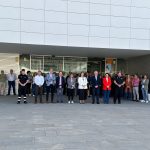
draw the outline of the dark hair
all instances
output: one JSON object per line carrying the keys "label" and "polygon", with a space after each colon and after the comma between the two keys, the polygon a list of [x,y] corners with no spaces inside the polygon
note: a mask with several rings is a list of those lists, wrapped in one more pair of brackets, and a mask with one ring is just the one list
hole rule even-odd
{"label": "dark hair", "polygon": [[27,74],[32,72],[28,71],[27,70]]}
{"label": "dark hair", "polygon": [[23,71],[25,72],[25,69],[20,70]]}

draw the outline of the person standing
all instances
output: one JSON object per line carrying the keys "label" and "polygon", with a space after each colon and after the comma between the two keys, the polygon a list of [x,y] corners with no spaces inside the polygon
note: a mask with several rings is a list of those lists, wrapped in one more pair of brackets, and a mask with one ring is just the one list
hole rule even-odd
{"label": "person standing", "polygon": [[7,80],[5,73],[4,75],[4,70],[2,70],[0,76],[0,95],[4,95],[3,96],[7,93],[5,93],[6,83],[6,78]]}
{"label": "person standing", "polygon": [[80,77],[78,77],[78,84],[79,94],[79,98],[80,104],[84,104],[86,99],[87,99],[87,86],[88,82],[86,77],[85,77],[83,72],[82,72]]}
{"label": "person standing", "polygon": [[33,79],[32,75],[30,71],[27,71],[28,80],[27,87],[27,95],[29,96],[31,93],[31,87]]}
{"label": "person standing", "polygon": [[37,98],[39,94],[40,97],[40,103],[42,103],[42,95],[43,91],[44,77],[42,75],[41,71],[38,71],[38,72],[34,79],[35,87],[35,105],[37,102]]}
{"label": "person standing", "polygon": [[68,97],[68,104],[72,103],[73,105],[74,101],[73,100],[74,96],[76,83],[76,79],[74,77],[72,73],[71,73],[67,80],[67,84],[68,88],[67,90],[68,94],[67,93]]}
{"label": "person standing", "polygon": [[125,99],[132,99],[132,80],[130,76],[131,75],[127,75],[125,82]]}
{"label": "person standing", "polygon": [[142,88],[143,102],[149,103],[147,102],[149,102],[148,97],[148,90],[149,80],[145,74],[144,77],[141,82],[142,87],[141,90]]}
{"label": "person standing", "polygon": [[94,71],[94,75],[91,79],[92,89],[92,104],[96,103],[95,102],[95,97],[98,105],[100,102],[99,101],[100,93],[101,81],[100,77],[98,73],[98,71]]}
{"label": "person standing", "polygon": [[61,70],[59,73],[59,75],[56,79],[56,83],[57,95],[57,103],[61,102],[62,104],[63,102],[63,92],[65,84],[65,77],[64,79],[63,74]]}
{"label": "person standing", "polygon": [[13,71],[13,69],[11,69],[9,74],[7,74],[8,86],[8,94],[6,95],[10,95],[11,87],[13,88],[13,94],[16,95],[16,92],[15,85],[16,87],[15,82],[17,78],[16,75]]}
{"label": "person standing", "polygon": [[137,75],[134,75],[134,77],[132,81],[133,91],[133,100],[137,102],[139,101],[139,88],[140,80]]}
{"label": "person standing", "polygon": [[115,88],[114,102],[115,105],[118,98],[118,104],[121,104],[121,99],[123,92],[123,87],[125,83],[124,79],[121,73],[122,72],[118,72],[118,73],[114,80]]}
{"label": "person standing", "polygon": [[50,70],[48,74],[47,74],[45,78],[46,84],[46,101],[48,104],[49,100],[49,94],[51,91],[51,103],[53,103],[55,89],[56,79],[55,73],[54,75],[53,70],[51,67]]}
{"label": "person standing", "polygon": [[103,98],[104,104],[109,104],[109,99],[111,90],[111,86],[112,82],[111,84],[111,79],[108,73],[106,73],[104,78],[103,79]]}
{"label": "person standing", "polygon": [[24,104],[27,104],[26,95],[26,89],[27,91],[26,86],[28,82],[28,77],[25,73],[25,69],[23,69],[22,68],[21,73],[18,77],[19,88],[18,89],[18,99],[17,104],[20,104],[21,100],[21,97],[23,94]]}

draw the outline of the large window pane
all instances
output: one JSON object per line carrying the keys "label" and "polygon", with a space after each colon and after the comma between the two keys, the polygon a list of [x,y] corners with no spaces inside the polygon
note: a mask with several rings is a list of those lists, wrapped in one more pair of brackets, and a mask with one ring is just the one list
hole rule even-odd
{"label": "large window pane", "polygon": [[31,70],[34,71],[40,70],[43,71],[44,70],[43,67],[43,56],[31,56]]}
{"label": "large window pane", "polygon": [[64,60],[64,71],[67,72],[75,72],[79,73],[83,71],[84,72],[88,71],[87,70],[87,58],[83,58],[69,57],[65,57]]}
{"label": "large window pane", "polygon": [[63,57],[56,57],[48,56],[44,56],[44,71],[47,72],[51,69],[49,68],[53,68],[54,72],[64,71],[63,70]]}

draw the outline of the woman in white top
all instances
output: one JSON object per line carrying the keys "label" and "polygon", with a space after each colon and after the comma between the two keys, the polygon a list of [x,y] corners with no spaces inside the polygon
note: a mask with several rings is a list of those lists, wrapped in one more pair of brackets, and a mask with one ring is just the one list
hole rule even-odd
{"label": "woman in white top", "polygon": [[80,77],[78,79],[78,84],[79,94],[79,98],[80,104],[84,104],[86,99],[87,99],[87,86],[88,82],[86,77],[85,77],[83,72],[82,72]]}

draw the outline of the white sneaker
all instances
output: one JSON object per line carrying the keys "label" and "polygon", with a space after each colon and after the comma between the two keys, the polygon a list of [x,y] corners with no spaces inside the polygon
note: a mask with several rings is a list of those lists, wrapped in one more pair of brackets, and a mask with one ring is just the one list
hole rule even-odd
{"label": "white sneaker", "polygon": [[68,101],[68,104],[70,104],[70,101]]}
{"label": "white sneaker", "polygon": [[148,101],[145,102],[148,103]]}
{"label": "white sneaker", "polygon": [[71,101],[71,104],[74,104],[74,101]]}
{"label": "white sneaker", "polygon": [[142,100],[141,100],[142,103],[146,101]]}

